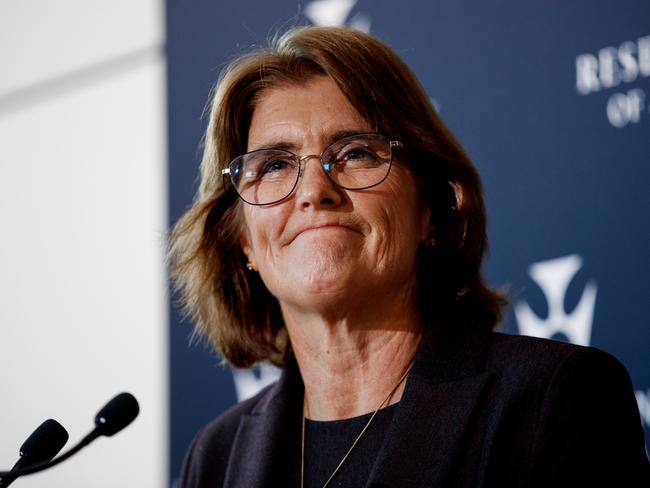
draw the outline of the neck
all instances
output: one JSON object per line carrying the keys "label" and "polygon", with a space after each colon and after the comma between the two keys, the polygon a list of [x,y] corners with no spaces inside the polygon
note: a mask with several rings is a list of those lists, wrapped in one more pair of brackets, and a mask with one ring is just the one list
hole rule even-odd
{"label": "neck", "polygon": [[[386,398],[412,363],[422,335],[422,327],[415,304],[407,308],[400,299],[395,305],[378,307],[375,302],[373,313],[362,316],[329,317],[315,313],[306,313],[290,307],[282,307],[284,317],[291,339],[292,345],[305,387],[305,410],[307,417],[316,420],[335,420],[353,417],[374,411]],[[405,381],[403,379],[383,407],[399,402],[404,389]]]}

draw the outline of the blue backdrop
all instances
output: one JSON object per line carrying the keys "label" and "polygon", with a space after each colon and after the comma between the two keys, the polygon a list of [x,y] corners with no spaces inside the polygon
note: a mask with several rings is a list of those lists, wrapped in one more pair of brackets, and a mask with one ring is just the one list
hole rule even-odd
{"label": "blue backdrop", "polygon": [[[650,322],[648,318],[650,261],[650,227],[647,214],[650,209],[650,3],[640,0],[551,2],[503,0],[498,2],[462,1],[451,2],[366,0],[264,1],[215,2],[167,0],[167,19],[170,225],[186,210],[196,189],[200,140],[207,121],[200,119],[209,92],[225,63],[278,31],[297,24],[344,24],[367,30],[390,44],[415,71],[445,120],[467,150],[483,177],[488,208],[491,254],[485,269],[490,284],[507,289],[511,304],[502,330],[548,337],[596,346],[614,354],[626,365],[632,377],[648,441],[650,420]],[[171,480],[178,475],[182,456],[196,430],[238,400],[233,375],[206,346],[189,346],[190,322],[181,322],[175,308],[170,304]]]}

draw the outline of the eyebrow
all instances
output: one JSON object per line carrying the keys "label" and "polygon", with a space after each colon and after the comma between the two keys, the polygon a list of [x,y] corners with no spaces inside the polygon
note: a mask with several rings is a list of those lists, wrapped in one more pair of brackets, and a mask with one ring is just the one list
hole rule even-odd
{"label": "eyebrow", "polygon": [[[258,147],[254,147],[251,151],[267,149],[277,149],[291,152],[295,152],[298,148],[296,144],[288,141],[279,140],[266,143]],[[323,149],[333,143],[343,138],[354,135],[367,133],[367,131],[353,130],[340,130],[329,135],[326,140],[325,146]]]}

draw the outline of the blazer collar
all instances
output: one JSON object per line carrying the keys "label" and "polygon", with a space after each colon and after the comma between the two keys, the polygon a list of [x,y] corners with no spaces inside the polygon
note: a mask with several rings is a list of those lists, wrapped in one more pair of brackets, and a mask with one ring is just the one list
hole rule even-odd
{"label": "blazer collar", "polygon": [[471,323],[456,323],[443,326],[439,325],[427,329],[410,374],[400,403],[375,462],[367,487],[443,487],[465,432],[477,408],[481,403],[482,394],[492,375],[484,372],[485,360],[490,338],[490,330]]}
{"label": "blazer collar", "polygon": [[432,384],[458,380],[481,373],[485,368],[492,332],[490,328],[473,320],[459,318],[455,320],[447,320],[433,324],[425,329],[421,344],[416,355],[413,368],[410,375],[421,376],[425,378]]}
{"label": "blazer collar", "polygon": [[302,416],[303,385],[295,359],[292,357],[277,383],[272,386],[253,408],[250,413],[242,416],[233,444],[224,480],[224,488],[232,488],[271,487],[279,469],[286,466],[282,457],[294,452],[286,446],[294,445],[289,439],[292,435],[299,435],[299,427]]}
{"label": "blazer collar", "polygon": [[[491,377],[483,372],[489,343],[490,329],[464,321],[454,323],[436,324],[426,328],[399,406],[377,457],[367,486],[397,487],[401,486],[420,487],[441,486],[475,409],[480,403],[481,394]],[[301,416],[302,397],[304,389],[296,362],[293,357],[278,382],[268,390],[248,415],[242,417],[232,448],[224,483],[226,488],[262,487],[271,486],[276,466],[283,465],[280,458],[288,452],[287,434],[295,431]]]}

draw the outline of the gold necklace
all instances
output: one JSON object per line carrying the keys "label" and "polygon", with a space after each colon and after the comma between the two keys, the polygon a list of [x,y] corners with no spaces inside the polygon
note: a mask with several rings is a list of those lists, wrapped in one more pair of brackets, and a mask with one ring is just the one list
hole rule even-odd
{"label": "gold necklace", "polygon": [[[381,402],[368,421],[360,433],[356,438],[350,447],[333,472],[324,484],[322,488],[326,488],[348,457],[363,435],[373,420],[375,416],[379,411],[389,400],[393,395],[407,375],[411,368],[414,361],[412,361],[408,366],[386,398]],[[304,458],[305,428],[306,420],[303,408],[302,424],[301,445],[301,488],[304,488]]]}

